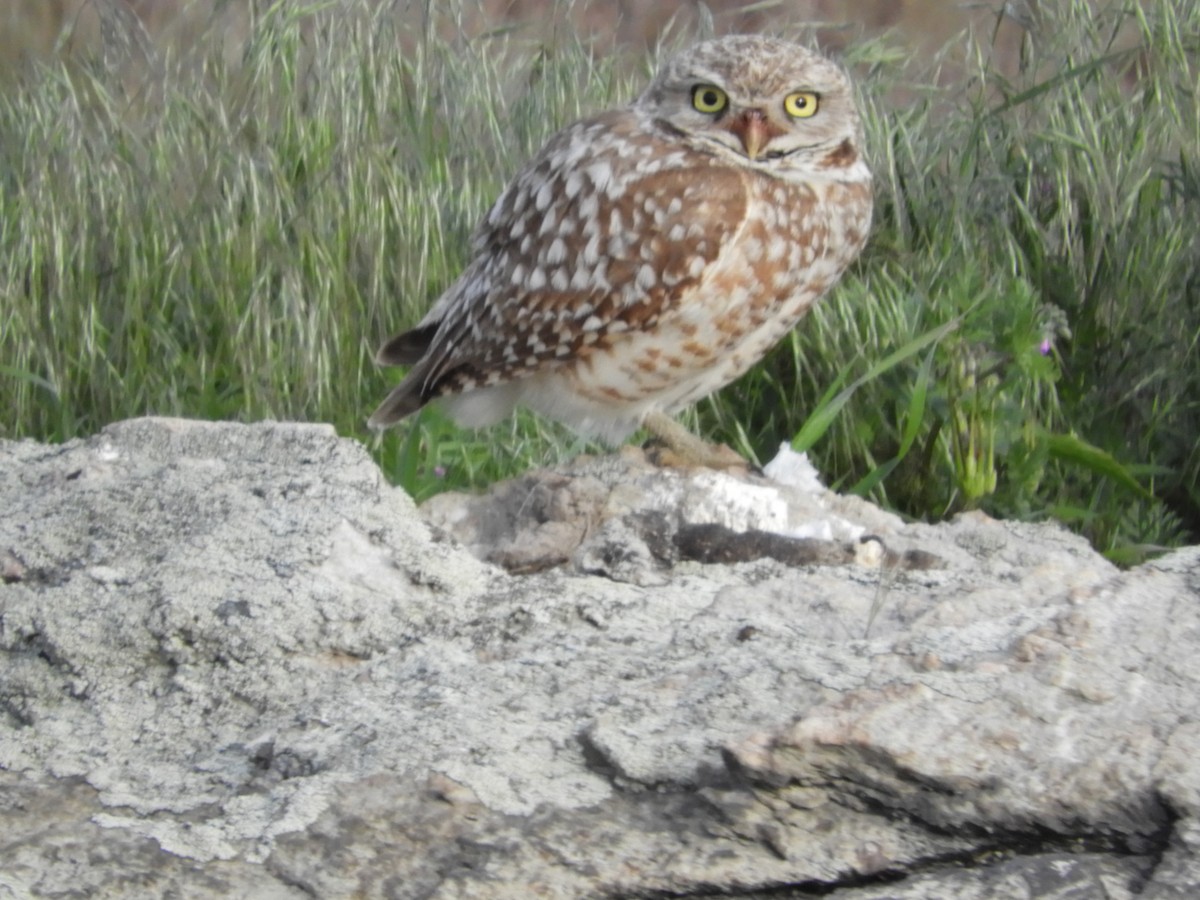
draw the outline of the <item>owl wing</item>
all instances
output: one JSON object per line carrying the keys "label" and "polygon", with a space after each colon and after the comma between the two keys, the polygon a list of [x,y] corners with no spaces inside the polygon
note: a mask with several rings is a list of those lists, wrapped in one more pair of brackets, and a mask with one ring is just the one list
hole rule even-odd
{"label": "owl wing", "polygon": [[473,237],[473,260],[417,327],[392,339],[377,354],[380,364],[416,365],[371,419],[377,426],[396,421],[437,396],[505,382],[591,355],[629,331],[648,330],[678,309],[689,290],[704,279],[745,221],[750,200],[746,176],[731,168],[714,166],[709,156],[682,149],[625,111],[578,123],[552,138],[499,198]]}

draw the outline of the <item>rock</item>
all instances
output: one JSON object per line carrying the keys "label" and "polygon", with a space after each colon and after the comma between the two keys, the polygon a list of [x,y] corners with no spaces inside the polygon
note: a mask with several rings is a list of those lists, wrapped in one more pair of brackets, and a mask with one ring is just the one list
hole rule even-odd
{"label": "rock", "polygon": [[635,450],[524,475],[477,497],[439,496],[420,510],[385,480],[362,448],[323,426],[218,424],[143,418],[64,445],[0,444],[0,897],[597,897],[830,893],[853,898],[1198,897],[1200,892],[1200,547],[1121,573],[1064,530],[968,515],[942,526],[907,524],[860,501],[826,493],[786,454],[768,477],[656,470]]}

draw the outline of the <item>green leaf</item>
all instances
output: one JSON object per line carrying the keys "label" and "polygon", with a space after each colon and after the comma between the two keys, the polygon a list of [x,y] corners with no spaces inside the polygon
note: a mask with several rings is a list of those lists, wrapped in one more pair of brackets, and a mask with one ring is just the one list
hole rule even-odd
{"label": "green leaf", "polygon": [[1139,483],[1127,467],[1122,464],[1106,451],[1074,435],[1066,434],[1050,434],[1044,431],[1042,436],[1052,457],[1061,461],[1074,464],[1107,478],[1146,499],[1154,499],[1153,494]]}
{"label": "green leaf", "polygon": [[24,381],[46,390],[58,400],[59,394],[55,387],[46,379],[31,372],[6,365],[0,365],[0,375],[9,377]]}
{"label": "green leaf", "polygon": [[908,406],[900,448],[894,457],[873,469],[849,490],[859,496],[867,496],[895,469],[908,453],[919,433],[924,416],[935,355],[933,348],[927,354],[919,372]]}
{"label": "green leaf", "polygon": [[[792,448],[798,452],[804,452],[811,448],[826,432],[839,413],[859,388],[917,354],[926,348],[939,342],[961,325],[961,317],[957,317],[943,325],[924,334],[883,358],[847,387],[831,398],[830,393],[836,388],[836,384],[829,389],[792,440]],[[924,395],[920,401],[924,404]]]}

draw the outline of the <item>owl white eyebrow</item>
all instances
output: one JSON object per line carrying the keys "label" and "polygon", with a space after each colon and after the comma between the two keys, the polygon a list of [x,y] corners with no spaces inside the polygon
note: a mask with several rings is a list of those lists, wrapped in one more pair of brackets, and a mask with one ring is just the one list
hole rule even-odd
{"label": "owl white eyebrow", "polygon": [[712,84],[720,86],[724,83],[724,79],[714,71],[710,70],[704,70],[695,69],[680,73],[680,77],[684,79],[689,79]]}

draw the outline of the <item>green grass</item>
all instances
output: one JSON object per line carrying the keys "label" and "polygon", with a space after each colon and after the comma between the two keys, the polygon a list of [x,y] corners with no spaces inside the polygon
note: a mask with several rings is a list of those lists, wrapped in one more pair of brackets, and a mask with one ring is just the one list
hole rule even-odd
{"label": "green grass", "polygon": [[[387,473],[419,498],[448,487],[474,487],[587,449],[564,429],[527,414],[480,434],[457,430],[433,409],[380,439],[368,435],[363,421],[396,377],[370,362],[379,339],[418,318],[463,266],[469,231],[519,165],[555,128],[634,95],[649,66],[640,55],[599,59],[571,35],[533,41],[517,30],[450,42],[381,13],[279,3],[260,16],[235,60],[201,42],[189,59],[150,59],[136,74],[112,59],[42,67],[0,99],[0,381],[7,410],[0,436],[61,440],[93,432],[109,421],[143,414],[324,421],[368,443]],[[829,480],[917,518],[935,519],[970,507],[1009,517],[1062,519],[1121,562],[1200,537],[1200,104],[1196,88],[1200,8],[1159,0],[1094,14],[1084,2],[1059,4],[1034,26],[1022,74],[1009,80],[972,52],[946,63],[960,68],[952,89],[942,89],[883,39],[856,45],[846,60],[860,80],[877,191],[876,225],[867,251],[835,291],[758,369],[696,409],[689,419],[705,433],[763,461],[785,440],[807,448]]]}

